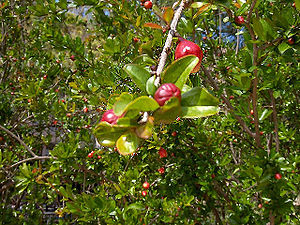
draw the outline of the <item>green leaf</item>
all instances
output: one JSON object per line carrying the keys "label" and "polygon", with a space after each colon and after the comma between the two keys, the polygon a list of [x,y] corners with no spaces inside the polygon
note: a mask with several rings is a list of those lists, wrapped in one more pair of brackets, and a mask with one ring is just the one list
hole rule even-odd
{"label": "green leaf", "polygon": [[164,20],[169,24],[171,21],[173,17],[174,13],[173,9],[169,7],[164,11],[163,16]]}
{"label": "green leaf", "polygon": [[198,87],[195,87],[189,91],[182,94],[181,105],[184,106],[217,106],[219,102],[218,99],[211,95],[206,89]]}
{"label": "green leaf", "polygon": [[155,76],[153,76],[149,78],[146,83],[146,90],[149,95],[153,96],[155,93],[157,88],[154,84],[155,78]]}
{"label": "green leaf", "polygon": [[143,54],[139,56],[138,56],[133,60],[133,64],[142,65],[155,65],[156,62],[148,55],[147,54]]}
{"label": "green leaf", "polygon": [[262,121],[268,117],[272,114],[273,110],[271,110],[265,109],[259,119],[259,121]]}
{"label": "green leaf", "polygon": [[187,80],[189,75],[197,64],[198,64],[199,60],[199,58],[193,55],[189,55],[184,57],[183,57],[174,61],[171,65],[167,67],[167,69],[163,72],[162,77],[162,83],[173,83],[180,89],[182,89]]}
{"label": "green leaf", "polygon": [[298,11],[299,10],[300,12],[300,0],[295,0],[295,4]]}
{"label": "green leaf", "polygon": [[131,110],[137,111],[141,112],[154,111],[159,108],[159,106],[157,102],[154,99],[147,96],[141,96],[134,100],[129,104],[128,104],[124,110],[125,112]]}
{"label": "green leaf", "polygon": [[182,107],[182,114],[183,118],[198,118],[210,116],[215,114],[218,113],[219,109],[217,106],[194,106],[190,107]]}
{"label": "green leaf", "polygon": [[181,113],[181,106],[178,98],[174,97],[172,97],[158,110],[154,113],[154,121],[156,124],[161,123],[170,123],[174,121]]}
{"label": "green leaf", "polygon": [[254,31],[256,34],[258,36],[263,40],[265,41],[266,39],[266,34],[265,30],[264,30],[262,25],[259,19],[255,18],[253,20],[253,27]]}
{"label": "green leaf", "polygon": [[148,121],[146,124],[142,125],[137,128],[136,128],[135,132],[138,137],[143,139],[147,139],[151,137],[152,136],[152,132],[154,125],[153,126],[153,121]]}
{"label": "green leaf", "polygon": [[127,93],[122,93],[116,100],[115,105],[114,103],[113,109],[114,113],[118,116],[121,116],[123,114],[124,110],[129,103],[133,100],[133,96]]}
{"label": "green leaf", "polygon": [[284,42],[282,43],[278,46],[278,49],[282,55],[285,51],[286,51],[291,48],[291,46]]}
{"label": "green leaf", "polygon": [[96,127],[93,132],[99,143],[100,144],[104,146],[111,147],[113,147],[120,136],[124,133],[129,129],[128,127],[124,127],[117,125],[112,126],[106,122],[100,122]]}
{"label": "green leaf", "polygon": [[125,155],[131,154],[135,152],[138,147],[138,144],[139,140],[135,133],[129,131],[120,137],[117,141],[116,145],[118,150],[120,154]]}
{"label": "green leaf", "polygon": [[141,66],[133,64],[127,64],[129,65],[125,65],[124,69],[125,71],[131,78],[141,90],[145,92],[146,90],[146,83],[147,81],[150,77],[150,73]]}

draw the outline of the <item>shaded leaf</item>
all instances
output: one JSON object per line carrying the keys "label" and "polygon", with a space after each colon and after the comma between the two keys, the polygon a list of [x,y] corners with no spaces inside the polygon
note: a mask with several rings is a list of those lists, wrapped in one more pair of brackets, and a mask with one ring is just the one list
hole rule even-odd
{"label": "shaded leaf", "polygon": [[146,83],[150,76],[150,73],[141,66],[133,64],[127,64],[129,65],[125,65],[124,69],[125,71],[131,78],[141,90],[145,92],[146,90]]}
{"label": "shaded leaf", "polygon": [[116,100],[116,101],[113,108],[114,113],[118,116],[121,116],[123,114],[124,110],[129,103],[133,100],[133,96],[127,93],[122,93]]}
{"label": "shaded leaf", "polygon": [[195,87],[189,91],[182,94],[182,98],[181,103],[182,106],[217,106],[219,102],[218,99],[211,95],[206,89],[198,87]]}

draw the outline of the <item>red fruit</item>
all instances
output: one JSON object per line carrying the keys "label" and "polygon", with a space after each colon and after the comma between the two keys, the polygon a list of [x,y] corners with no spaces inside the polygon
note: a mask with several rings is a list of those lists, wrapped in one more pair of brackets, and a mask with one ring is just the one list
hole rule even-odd
{"label": "red fruit", "polygon": [[292,45],[296,42],[295,41],[294,37],[292,37],[288,39],[288,43],[291,45]]}
{"label": "red fruit", "polygon": [[58,121],[56,120],[54,120],[53,123],[53,125],[57,125]]}
{"label": "red fruit", "polygon": [[215,174],[211,174],[212,179],[216,178],[215,177]]}
{"label": "red fruit", "polygon": [[88,154],[88,157],[91,158],[93,157],[93,152],[92,152]]}
{"label": "red fruit", "polygon": [[0,136],[0,142],[3,142],[4,141],[4,137]]}
{"label": "red fruit", "polygon": [[59,60],[55,60],[57,61],[55,62],[59,64],[61,62]]}
{"label": "red fruit", "polygon": [[264,206],[261,204],[262,203],[258,204],[258,208],[260,208],[260,209]]}
{"label": "red fruit", "polygon": [[180,117],[178,117],[177,116],[176,121],[180,121]]}
{"label": "red fruit", "polygon": [[267,63],[267,67],[271,67],[271,66],[270,62],[268,65]]}
{"label": "red fruit", "polygon": [[164,158],[167,157],[167,151],[165,149],[161,148],[160,148],[159,152],[158,152],[160,156],[160,158]]}
{"label": "red fruit", "polygon": [[83,110],[84,113],[87,113],[88,112],[88,108],[86,106]]}
{"label": "red fruit", "polygon": [[252,110],[250,110],[250,114],[253,115],[254,115],[254,111]]}
{"label": "red fruit", "polygon": [[71,55],[70,58],[72,61],[75,61],[75,55]]}
{"label": "red fruit", "polygon": [[202,39],[205,41],[206,39],[207,41],[207,37],[205,35]]}
{"label": "red fruit", "polygon": [[31,99],[26,100],[29,102],[27,103],[31,103]]}
{"label": "red fruit", "polygon": [[47,75],[44,75],[43,78],[44,80],[47,79]]}
{"label": "red fruit", "polygon": [[147,191],[142,191],[142,196],[145,197],[147,196]]}
{"label": "red fruit", "polygon": [[165,172],[165,171],[164,167],[162,167],[158,169],[158,171],[160,174],[164,174]]}
{"label": "red fruit", "polygon": [[71,117],[73,115],[71,113],[67,113],[66,115],[67,117]]}
{"label": "red fruit", "polygon": [[234,96],[230,96],[229,99],[234,99]]}
{"label": "red fruit", "polygon": [[152,7],[152,2],[151,1],[147,1],[144,3],[144,7],[147,9],[151,9]]}
{"label": "red fruit", "polygon": [[108,123],[113,125],[117,123],[117,121],[120,117],[114,114],[113,109],[106,111],[103,115],[101,121],[104,121]]}
{"label": "red fruit", "polygon": [[244,18],[242,17],[244,16],[238,16],[233,19],[235,19],[235,23],[238,25],[244,24],[245,22]]}
{"label": "red fruit", "polygon": [[177,132],[175,131],[170,134],[174,137],[178,136],[177,135]]}
{"label": "red fruit", "polygon": [[276,173],[274,177],[275,177],[275,179],[279,180],[283,177],[282,176],[280,173]]}
{"label": "red fruit", "polygon": [[263,135],[265,133],[262,131],[260,131],[260,135]]}
{"label": "red fruit", "polygon": [[135,37],[134,36],[133,41],[136,43],[140,41],[140,39],[136,37]]}
{"label": "red fruit", "polygon": [[292,7],[296,8],[296,6],[295,1],[293,4],[292,2]]}
{"label": "red fruit", "polygon": [[144,182],[142,186],[143,186],[144,189],[149,189],[150,185],[148,182]]}
{"label": "red fruit", "polygon": [[199,58],[199,62],[198,63],[195,67],[191,73],[195,73],[199,71],[200,70],[201,62],[203,57],[203,53],[199,46],[193,42],[186,40],[182,38],[179,38],[179,42],[180,41],[176,48],[175,53],[175,60],[183,57],[187,55],[194,55],[198,57]]}
{"label": "red fruit", "polygon": [[99,159],[103,158],[99,155],[96,157]]}
{"label": "red fruit", "polygon": [[181,92],[179,88],[172,83],[166,83],[159,87],[155,93],[154,98],[160,106],[163,106],[167,100],[168,101],[171,97],[177,97],[181,102]]}

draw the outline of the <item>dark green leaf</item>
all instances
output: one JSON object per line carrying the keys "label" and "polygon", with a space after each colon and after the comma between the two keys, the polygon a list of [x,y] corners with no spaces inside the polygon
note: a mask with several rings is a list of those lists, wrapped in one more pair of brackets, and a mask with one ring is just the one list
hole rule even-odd
{"label": "dark green leaf", "polygon": [[182,98],[181,103],[182,106],[217,106],[219,102],[218,99],[211,95],[206,89],[198,87],[195,87],[189,91],[182,94]]}

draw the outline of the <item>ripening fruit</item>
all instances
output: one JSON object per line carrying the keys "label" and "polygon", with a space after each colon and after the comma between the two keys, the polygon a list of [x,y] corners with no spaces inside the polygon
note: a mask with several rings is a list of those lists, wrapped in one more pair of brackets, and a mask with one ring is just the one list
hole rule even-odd
{"label": "ripening fruit", "polygon": [[175,131],[170,134],[174,137],[178,136],[177,135],[177,132]]}
{"label": "ripening fruit", "polygon": [[142,185],[144,189],[149,189],[150,185],[147,181],[142,184],[144,185]]}
{"label": "ripening fruit", "polygon": [[165,172],[165,171],[164,167],[162,167],[158,169],[158,171],[160,174],[164,174]]}
{"label": "ripening fruit", "polygon": [[158,153],[159,153],[160,157],[160,158],[164,158],[167,157],[167,151],[161,147]]}
{"label": "ripening fruit", "polygon": [[198,45],[193,42],[186,40],[182,38],[179,38],[179,42],[180,41],[176,48],[175,53],[175,60],[183,57],[187,55],[194,55],[198,57],[199,58],[199,62],[198,63],[195,67],[191,73],[195,73],[199,71],[200,69],[201,63],[203,56],[203,52]]}
{"label": "ripening fruit", "polygon": [[67,117],[71,117],[73,115],[71,113],[67,113],[66,115]]}
{"label": "ripening fruit", "polygon": [[72,61],[75,61],[75,55],[71,55],[70,58]]}
{"label": "ripening fruit", "polygon": [[145,197],[147,196],[147,191],[142,191],[142,196]]}
{"label": "ripening fruit", "polygon": [[253,115],[254,115],[254,111],[252,110],[250,110],[250,114]]}
{"label": "ripening fruit", "polygon": [[275,179],[279,180],[283,177],[282,176],[280,173],[276,173],[274,177],[275,177]]}
{"label": "ripening fruit", "polygon": [[86,106],[83,110],[84,113],[87,113],[88,112],[88,108]]}
{"label": "ripening fruit", "polygon": [[151,9],[152,7],[152,2],[151,1],[147,1],[144,3],[144,7],[147,9]]}
{"label": "ripening fruit", "polygon": [[106,111],[103,115],[101,121],[101,122],[104,121],[108,123],[113,125],[117,123],[117,121],[120,117],[114,114],[114,113],[113,109]]}
{"label": "ripening fruit", "polygon": [[88,155],[89,158],[92,158],[93,156],[93,152],[90,152]]}
{"label": "ripening fruit", "polygon": [[216,178],[215,177],[215,174],[211,174],[212,179]]}
{"label": "ripening fruit", "polygon": [[154,98],[160,106],[163,106],[167,100],[168,101],[171,97],[177,97],[181,102],[181,92],[179,88],[175,85],[172,83],[166,83],[164,84],[158,88],[154,95]]}
{"label": "ripening fruit", "polygon": [[259,209],[260,207],[260,209],[264,206],[260,203],[258,206]]}
{"label": "ripening fruit", "polygon": [[296,42],[295,41],[294,37],[292,37],[288,39],[288,43],[291,45],[292,45]]}
{"label": "ripening fruit", "polygon": [[245,22],[244,17],[242,16],[238,16],[234,18],[236,24],[239,25],[246,23]]}
{"label": "ripening fruit", "polygon": [[135,37],[134,36],[133,41],[136,43],[140,41],[140,39],[136,37]]}

